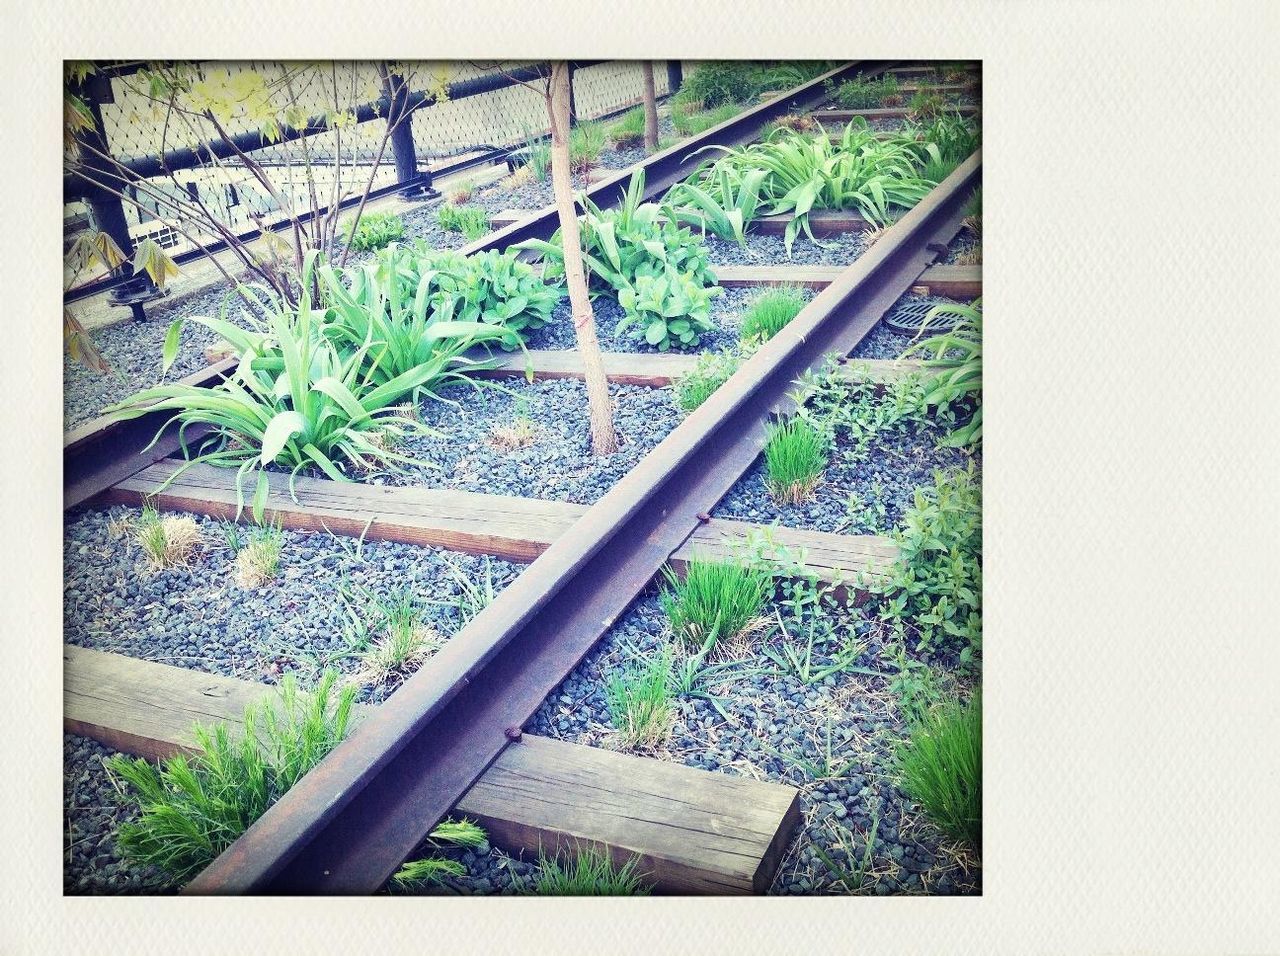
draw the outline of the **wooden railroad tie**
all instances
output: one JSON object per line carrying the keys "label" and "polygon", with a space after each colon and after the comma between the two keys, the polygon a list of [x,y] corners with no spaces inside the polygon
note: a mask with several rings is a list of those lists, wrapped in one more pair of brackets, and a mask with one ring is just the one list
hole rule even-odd
{"label": "wooden railroad tie", "polygon": [[[799,816],[798,792],[790,787],[525,734],[507,748],[456,804],[455,814],[477,820],[495,844],[512,853],[550,854],[588,844],[606,850],[619,865],[639,856],[637,869],[663,894],[761,894],[770,886]],[[272,694],[271,686],[64,644],[64,727],[67,732],[92,738],[112,748],[156,761],[192,748],[191,724],[224,721],[240,730],[244,707]],[[376,708],[357,704],[353,717],[357,725]]]}

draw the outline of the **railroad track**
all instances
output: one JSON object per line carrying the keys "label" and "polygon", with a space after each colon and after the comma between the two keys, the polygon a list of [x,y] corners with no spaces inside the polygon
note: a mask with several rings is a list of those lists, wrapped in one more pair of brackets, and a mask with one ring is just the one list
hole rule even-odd
{"label": "railroad track", "polygon": [[[362,710],[356,730],[184,890],[188,893],[368,893],[378,890],[439,820],[459,807],[479,818],[496,839],[526,850],[584,839],[605,846],[620,859],[636,853],[666,892],[759,892],[767,888],[797,816],[797,793],[790,788],[741,779],[523,736],[518,729],[663,568],[694,555],[726,553],[759,528],[705,517],[759,456],[765,423],[794,409],[793,382],[832,355],[849,355],[902,294],[921,288],[965,298],[981,294],[980,271],[937,264],[962,222],[964,205],[980,181],[982,156],[976,152],[848,267],[718,268],[724,286],[796,283],[818,291],[806,308],[591,507],[430,489],[377,487],[307,478],[299,481],[296,498],[274,491],[267,516],[292,528],[433,546],[531,563],[521,575],[383,704]],[[67,727],[119,748],[157,758],[185,747],[183,731],[194,714],[234,721],[242,705],[266,687],[68,647]],[[154,414],[128,422],[93,421],[66,436],[64,505],[153,502],[161,508],[229,518],[237,510],[229,472],[197,466],[161,492],[181,448],[173,433],[142,455],[164,418]],[[774,117],[822,107],[825,82],[897,67],[910,77],[914,70],[883,61],[849,64],[644,161],[647,199],[660,195],[691,172],[701,145],[745,145]],[[802,549],[820,579],[840,587],[893,561],[889,539],[781,530],[785,545]],[[661,387],[689,369],[686,355],[607,355],[605,367],[614,381]],[[461,250],[468,254],[550,236],[558,227],[553,209],[499,218],[500,229]],[[582,369],[573,351],[516,356],[487,375],[579,378]],[[661,820],[681,805],[707,845],[695,852]],[[601,207],[617,205],[632,169],[594,184],[588,194]],[[865,228],[858,216],[815,216],[820,234]],[[909,365],[871,362],[847,372],[886,382]],[[617,808],[645,798],[656,802],[621,825]],[[215,382],[233,366],[224,358],[190,380]],[[608,796],[603,805],[564,795],[576,786]],[[762,233],[786,227],[766,219],[755,226]]]}

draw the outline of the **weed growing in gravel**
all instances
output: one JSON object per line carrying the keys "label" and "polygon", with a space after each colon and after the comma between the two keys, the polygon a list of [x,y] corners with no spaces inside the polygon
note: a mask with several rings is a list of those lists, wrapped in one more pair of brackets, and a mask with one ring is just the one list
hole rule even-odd
{"label": "weed growing in gravel", "polygon": [[424,606],[407,587],[388,599],[373,598],[365,623],[366,633],[372,641],[360,654],[361,667],[352,679],[361,684],[381,684],[391,678],[412,673],[423,662],[443,646],[445,639],[423,621]]}
{"label": "weed growing in gravel", "polygon": [[927,649],[947,639],[960,642],[962,662],[974,661],[981,649],[982,539],[981,489],[972,463],[966,470],[935,471],[933,487],[915,490],[914,502],[894,536],[900,552],[885,583],[873,586],[885,599],[879,615],[900,633],[915,633],[918,648]]}
{"label": "weed growing in gravel", "polygon": [[475,848],[483,846],[487,841],[487,834],[472,821],[464,818],[460,821],[447,819],[432,830],[419,852],[428,852],[432,855],[405,862],[392,878],[391,888],[412,891],[430,885],[442,883],[446,876],[464,877],[467,871],[461,862],[441,855],[446,849],[457,847]]}
{"label": "weed growing in gravel", "polygon": [[974,192],[964,210],[965,217],[962,224],[973,233],[980,242],[982,235],[982,190],[979,186]]}
{"label": "weed growing in gravel", "polygon": [[684,112],[673,108],[672,117],[673,126],[680,135],[684,137],[697,135],[732,118],[743,110],[735,104],[725,104],[713,109],[704,111]]}
{"label": "weed growing in gravel", "polygon": [[122,797],[139,808],[138,820],[120,825],[116,839],[123,854],[137,864],[158,866],[177,881],[186,881],[210,863],[346,736],[356,689],[348,687],[334,694],[337,675],[328,671],[311,694],[300,693],[292,674],[282,679],[277,700],[245,707],[242,731],[234,737],[226,722],[192,729],[197,748],[192,755],[179,754],[156,766],[145,760],[117,755],[104,762],[112,777],[129,785],[131,793],[120,787]]}
{"label": "weed growing in gravel", "polygon": [[523,399],[518,399],[515,416],[510,424],[495,424],[490,431],[490,441],[498,449],[504,451],[514,451],[532,444],[536,440],[537,431],[528,411],[527,402]]}
{"label": "weed growing in gravel", "polygon": [[846,830],[842,833],[837,833],[833,852],[841,852],[855,868],[851,870],[836,862],[833,855],[815,843],[814,852],[819,857],[839,883],[851,894],[863,892],[867,875],[870,871],[874,860],[874,848],[880,821],[879,809],[872,809],[871,814],[871,823],[862,842],[860,860],[850,831]]}
{"label": "weed growing in gravel", "polygon": [[982,704],[980,695],[975,695],[966,705],[954,701],[929,715],[913,728],[909,747],[901,749],[899,755],[903,789],[946,835],[968,842],[980,855],[982,846]]}
{"label": "weed growing in gravel", "polygon": [[737,355],[727,351],[702,353],[694,368],[674,381],[673,386],[678,405],[687,412],[691,412],[700,406],[722,385],[735,373],[741,361]]}
{"label": "weed growing in gravel", "polygon": [[201,540],[200,527],[193,517],[186,515],[166,515],[162,517],[152,505],[144,504],[141,515],[133,525],[134,538],[145,554],[152,569],[157,571],[186,565]]}
{"label": "weed growing in gravel", "polygon": [[464,179],[449,188],[448,192],[445,194],[446,202],[454,206],[460,206],[471,200],[475,189],[475,184],[473,180],[469,179]]}
{"label": "weed growing in gravel", "polygon": [[672,717],[670,680],[672,660],[668,649],[611,676],[606,685],[606,696],[612,722],[619,732],[622,743],[627,748],[648,751],[660,748],[670,735]]}
{"label": "weed growing in gravel", "polygon": [[449,201],[438,209],[437,220],[440,228],[446,231],[460,232],[469,240],[479,239],[490,231],[490,225],[488,213],[483,208],[458,206]]}
{"label": "weed growing in gravel", "polygon": [[[950,447],[980,446],[982,439],[982,302],[980,298],[968,305],[952,304],[931,310],[912,344],[900,357],[924,356],[923,364],[932,374],[925,386],[920,402],[925,407],[935,407],[944,413],[963,403],[972,403],[975,407],[967,423],[950,433],[941,443]],[[932,319],[944,311],[960,313],[964,317],[959,324],[949,331],[921,339]]]}
{"label": "weed growing in gravel", "polygon": [[448,562],[448,571],[458,588],[458,595],[451,603],[458,615],[461,627],[467,624],[492,603],[498,592],[494,582],[491,560],[487,555],[482,558],[483,572],[476,574],[467,572],[452,562]]}
{"label": "weed growing in gravel", "polygon": [[914,122],[931,122],[941,117],[946,110],[946,103],[943,97],[937,90],[930,86],[922,84],[908,103],[908,116]]}
{"label": "weed growing in gravel", "polygon": [[775,335],[802,311],[806,304],[805,296],[798,286],[782,286],[764,291],[755,297],[741,320],[740,337],[743,343],[755,341],[766,341]]}
{"label": "weed growing in gravel", "polygon": [[812,131],[818,124],[811,113],[799,113],[797,114],[786,114],[777,118],[765,125],[761,132],[761,138],[765,138],[776,129],[785,129],[801,133]]}
{"label": "weed growing in gravel", "polygon": [[659,596],[659,601],[676,635],[691,647],[711,649],[719,643],[760,627],[760,612],[773,587],[772,575],[768,569],[745,563],[695,558],[688,563],[683,578],[667,566],[663,571],[667,586]]}
{"label": "weed growing in gravel", "polygon": [[234,564],[236,583],[243,588],[257,588],[265,585],[274,579],[277,573],[284,540],[282,526],[278,524],[254,528],[249,533],[247,542],[238,548]]}
{"label": "weed growing in gravel", "polygon": [[361,216],[353,237],[348,224],[346,235],[349,239],[351,249],[358,251],[366,251],[381,248],[403,237],[405,229],[402,218],[398,215],[389,213],[367,213]]}
{"label": "weed growing in gravel", "polygon": [[955,260],[955,264],[960,265],[981,265],[983,260],[982,245],[979,243],[965,248],[956,255]]}
{"label": "weed growing in gravel", "polygon": [[608,130],[609,139],[619,148],[635,147],[643,143],[645,128],[645,119],[643,107],[637,107],[623,114]]}
{"label": "weed growing in gravel", "polygon": [[591,122],[581,122],[570,131],[569,153],[570,167],[574,173],[587,173],[597,165],[606,143],[606,132],[602,124]]}
{"label": "weed growing in gravel", "polygon": [[783,423],[769,426],[764,452],[766,471],[766,486],[776,502],[781,505],[799,505],[811,497],[825,470],[827,462],[826,441],[812,423],[798,416]]}
{"label": "weed growing in gravel", "polygon": [[616,867],[607,853],[591,844],[577,848],[561,857],[547,858],[540,853],[538,867],[532,878],[531,885],[517,879],[516,888],[519,893],[543,896],[632,896],[649,895],[650,889],[644,881],[645,874],[638,873],[639,857],[633,857],[620,867]]}

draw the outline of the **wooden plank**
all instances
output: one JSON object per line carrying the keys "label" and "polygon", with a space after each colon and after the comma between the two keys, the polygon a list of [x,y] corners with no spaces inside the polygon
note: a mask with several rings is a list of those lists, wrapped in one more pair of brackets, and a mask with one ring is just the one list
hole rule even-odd
{"label": "wooden plank", "polygon": [[[836,266],[785,265],[722,265],[714,267],[718,284],[724,287],[737,287],[795,285],[818,290],[825,288],[848,267]],[[916,284],[928,288],[932,294],[961,299],[971,299],[982,295],[982,275],[981,266],[943,264],[927,267]]]}
{"label": "wooden plank", "polygon": [[[295,481],[296,501],[290,498],[284,482],[274,482],[266,506],[265,518],[295,530],[317,531],[436,547],[473,554],[487,554],[522,563],[532,561],[588,510],[586,506],[561,502],[428,488],[377,486],[301,477]],[[834,584],[854,579],[861,572],[872,576],[892,559],[892,544],[883,538],[814,532],[728,520],[715,520],[702,527],[672,555],[672,563],[679,569],[703,547],[722,555],[767,531],[776,543],[794,553],[806,552],[819,579]],[[145,497],[161,510],[189,512],[234,520],[237,504],[232,470],[195,464],[162,491],[163,482],[179,467],[177,462],[162,462],[148,468],[104,493],[105,503],[140,504]],[[239,520],[249,521],[247,506]]]}
{"label": "wooden plank", "polygon": [[618,865],[639,856],[637,867],[665,893],[715,895],[761,893],[768,889],[799,815],[798,794],[793,788],[526,735],[519,744],[507,747],[499,759],[461,799],[457,810],[476,819],[499,845],[542,848],[548,855],[588,843],[606,849]]}
{"label": "wooden plank", "polygon": [[[677,378],[691,371],[697,364],[698,356],[694,354],[666,353],[620,353],[604,352],[602,357],[606,375],[610,382],[656,387],[667,387]],[[502,358],[502,364],[494,368],[476,370],[470,374],[478,378],[499,378],[522,377],[531,374],[535,380],[552,379],[582,379],[584,375],[581,353],[575,350],[530,350],[526,353],[512,353]]]}
{"label": "wooden plank", "polygon": [[[814,210],[809,215],[809,223],[816,236],[828,236],[851,231],[863,231],[872,225],[855,212],[830,210]],[[748,231],[764,235],[782,235],[793,217],[789,214],[759,217],[750,224]],[[500,229],[533,215],[532,211],[508,209],[490,216],[493,229]]]}
{"label": "wooden plank", "polygon": [[[666,893],[739,894],[764,891],[769,886],[799,815],[796,789],[528,735],[509,747],[460,800],[454,812],[474,819],[487,831],[492,842],[512,852],[554,852],[585,844],[599,846],[620,862],[640,856],[639,868]],[[116,749],[157,761],[192,748],[191,723],[222,721],[241,731],[244,706],[274,693],[269,686],[64,644],[64,730],[92,738]],[[372,706],[357,705],[352,712],[356,724],[374,710]]]}

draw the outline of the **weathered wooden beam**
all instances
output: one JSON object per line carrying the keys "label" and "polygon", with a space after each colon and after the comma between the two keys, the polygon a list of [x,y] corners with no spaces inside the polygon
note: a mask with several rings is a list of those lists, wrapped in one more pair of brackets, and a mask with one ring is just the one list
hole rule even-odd
{"label": "weathered wooden beam", "polygon": [[[638,869],[662,893],[743,894],[767,890],[799,816],[797,791],[792,788],[529,735],[507,748],[456,805],[456,813],[478,821],[493,843],[511,852],[554,853],[589,844],[603,849],[620,863],[638,857]],[[221,721],[242,732],[244,707],[271,695],[271,686],[64,644],[64,728],[68,732],[93,738],[112,748],[156,761],[194,748],[191,724]],[[356,725],[375,708],[358,704],[352,715]]]}
{"label": "weathered wooden beam", "polygon": [[[818,290],[825,288],[845,270],[845,266],[783,265],[726,265],[714,267],[718,285],[725,287],[743,287],[793,285]],[[971,299],[982,295],[982,266],[942,264],[927,267],[917,282],[917,286],[927,288],[931,294],[960,299]]]}
{"label": "weathered wooden beam", "polygon": [[[295,480],[296,501],[281,484],[272,487],[265,508],[265,517],[293,530],[316,531],[435,547],[523,562],[534,560],[588,510],[586,506],[562,502],[429,488],[378,486],[302,477]],[[806,554],[805,565],[823,581],[836,584],[882,573],[896,556],[896,548],[887,537],[833,534],[719,519],[703,524],[670,557],[677,569],[696,556],[728,553],[767,532],[773,542],[794,554]],[[103,503],[139,504],[146,499],[162,510],[188,512],[235,520],[237,505],[233,471],[195,464],[161,491],[179,464],[171,461],[155,464],[102,494]],[[249,521],[247,506],[238,518]]]}

